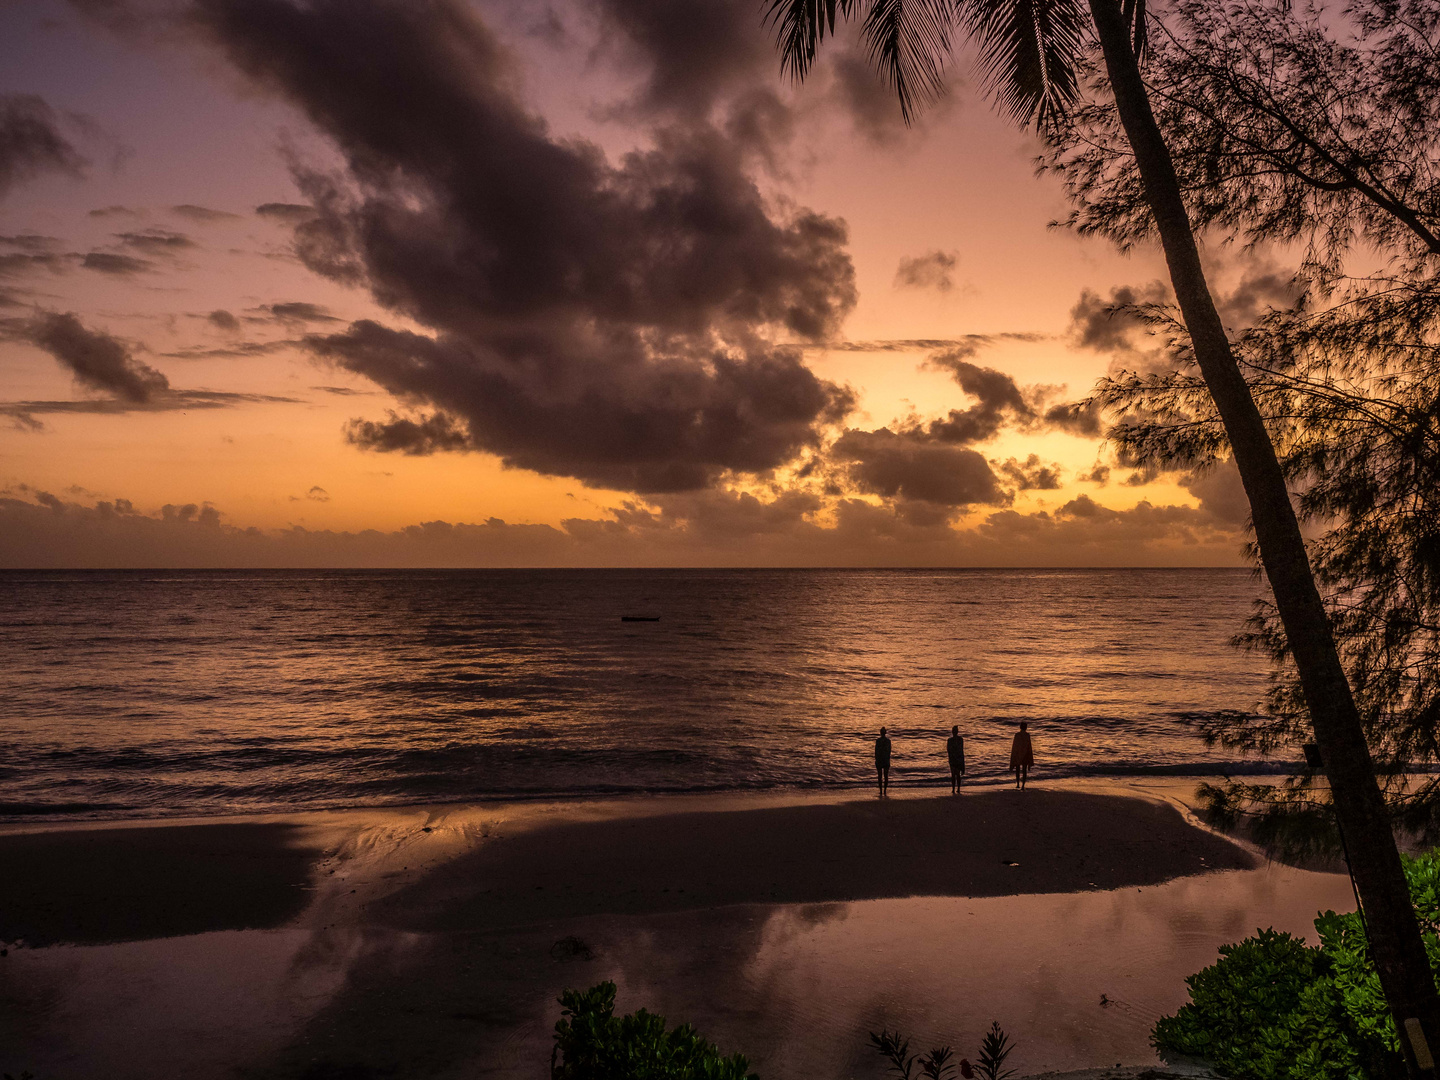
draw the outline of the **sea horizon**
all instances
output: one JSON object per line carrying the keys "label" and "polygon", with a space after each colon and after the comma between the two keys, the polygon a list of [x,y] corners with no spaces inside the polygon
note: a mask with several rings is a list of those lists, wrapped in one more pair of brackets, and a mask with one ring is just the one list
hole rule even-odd
{"label": "sea horizon", "polygon": [[1295,771],[1299,762],[1241,755],[1204,744],[1193,725],[1216,711],[1254,709],[1266,682],[1266,662],[1230,646],[1261,587],[1248,568],[1175,568],[221,569],[0,571],[0,582],[15,598],[0,622],[0,641],[19,661],[0,677],[0,744],[10,796],[0,802],[0,820],[123,819],[413,804],[678,792],[862,788],[873,781],[868,746],[883,723],[895,738],[897,787],[937,787],[948,783],[942,740],[957,723],[967,739],[969,784],[1004,782],[1004,749],[1019,720],[1029,721],[1037,742],[1037,777],[1265,775]]}

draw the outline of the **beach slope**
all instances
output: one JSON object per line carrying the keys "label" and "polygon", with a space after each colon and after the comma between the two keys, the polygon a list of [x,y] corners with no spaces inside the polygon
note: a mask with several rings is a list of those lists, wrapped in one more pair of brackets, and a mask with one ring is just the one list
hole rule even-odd
{"label": "beach slope", "polygon": [[1076,791],[991,789],[954,796],[868,799],[720,810],[663,810],[664,803],[597,820],[543,822],[502,829],[483,843],[394,892],[371,908],[371,917],[394,927],[421,930],[498,929],[597,914],[636,915],[749,903],[812,903],[914,896],[998,896],[1143,886],[1211,870],[1251,868],[1255,858],[1233,842],[1191,825],[1174,806],[1156,801]]}

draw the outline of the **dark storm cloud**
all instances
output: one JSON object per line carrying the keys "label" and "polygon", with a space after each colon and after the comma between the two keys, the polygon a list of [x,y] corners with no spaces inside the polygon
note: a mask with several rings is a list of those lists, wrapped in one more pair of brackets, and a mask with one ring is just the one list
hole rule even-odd
{"label": "dark storm cloud", "polygon": [[306,343],[299,339],[288,338],[265,341],[238,341],[217,347],[191,346],[163,353],[164,356],[187,360],[222,359],[240,359],[271,355],[304,348]]}
{"label": "dark storm cloud", "polygon": [[1158,280],[1142,287],[1124,286],[1111,289],[1108,299],[1089,289],[1084,290],[1070,314],[1069,340],[1076,347],[1111,356],[1112,367],[1146,372],[1172,369],[1174,365],[1168,358],[1164,341],[1153,334],[1149,325],[1140,315],[1140,310],[1149,305],[1167,304],[1171,299],[1170,289]]}
{"label": "dark storm cloud", "polygon": [[115,234],[116,240],[124,247],[150,255],[167,255],[197,246],[190,237],[182,233],[160,228],[149,228],[138,232],[127,232]]}
{"label": "dark storm cloud", "polygon": [[893,87],[877,72],[865,46],[856,36],[846,37],[843,33],[830,54],[832,81],[826,105],[837,105],[847,114],[857,134],[877,148],[891,148],[916,129],[923,131],[946,114],[954,104],[954,98],[948,95],[931,102],[920,112],[913,125],[906,125]]}
{"label": "dark storm cloud", "polygon": [[837,95],[848,111],[857,130],[871,142],[883,145],[894,141],[898,133],[904,130],[903,119],[895,92],[877,73],[866,55],[858,49],[849,49],[837,53],[834,64]]}
{"label": "dark storm cloud", "polygon": [[23,277],[41,269],[57,274],[68,269],[70,260],[65,256],[48,253],[35,253],[20,251],[0,254],[0,276],[9,277]]}
{"label": "dark storm cloud", "polygon": [[955,253],[936,250],[919,256],[901,257],[894,280],[895,287],[920,289],[933,288],[941,292],[948,292],[955,286],[951,274],[958,265],[958,257]]}
{"label": "dark storm cloud", "polygon": [[927,426],[931,437],[950,443],[969,443],[983,441],[994,436],[1005,426],[1033,426],[1037,418],[1036,393],[1022,390],[1011,376],[995,369],[976,365],[963,358],[968,352],[962,349],[935,354],[927,360],[929,365],[947,371],[967,394],[976,399],[975,404],[964,410],[951,410],[946,418],[933,421]]}
{"label": "dark storm cloud", "polygon": [[566,519],[561,526],[511,524],[497,518],[474,524],[429,521],[393,531],[336,532],[295,527],[271,531],[228,524],[210,503],[169,504],[146,513],[124,498],[99,498],[90,506],[23,484],[0,489],[0,567],[85,566],[323,566],[502,566],[593,565],[910,566],[1051,566],[1237,564],[1243,535],[1196,508],[1141,504],[1117,512],[1082,497],[1054,513],[995,510],[964,531],[950,527],[955,509],[922,500],[879,506],[860,498],[841,499],[833,506],[833,525],[816,522],[817,499],[802,492],[782,492],[767,500],[746,492],[715,489],[663,496],[647,507],[627,502],[598,511],[599,517]]}
{"label": "dark storm cloud", "polygon": [[115,276],[128,276],[150,271],[154,265],[151,261],[121,254],[93,251],[84,255],[80,265],[84,268]]}
{"label": "dark storm cloud", "polygon": [[[758,472],[790,459],[799,449],[816,441],[815,424],[836,422],[850,406],[849,396],[815,379],[792,352],[759,347],[744,353],[716,352],[707,366],[670,364],[663,397],[647,385],[654,376],[640,360],[612,365],[610,386],[585,386],[569,398],[514,393],[511,374],[487,364],[470,343],[454,335],[435,339],[362,320],[343,334],[309,338],[314,351],[380,383],[402,399],[430,401],[445,411],[421,420],[393,417],[387,422],[355,421],[348,436],[363,447],[425,455],[439,450],[480,449],[499,454],[506,463],[544,473],[578,475],[599,485],[646,492],[679,491],[707,486],[722,469]],[[638,394],[625,394],[627,379],[637,384]]]}
{"label": "dark storm cloud", "polygon": [[213,224],[230,220],[239,220],[241,215],[193,204],[181,204],[170,207],[170,212],[200,224]]}
{"label": "dark storm cloud", "polygon": [[775,169],[779,163],[779,153],[794,136],[797,120],[793,110],[781,99],[776,54],[756,8],[746,0],[717,0],[704,4],[677,4],[670,0],[599,0],[606,36],[605,47],[619,58],[622,66],[640,74],[641,84],[634,96],[617,110],[622,117],[712,125],[737,146]]}
{"label": "dark storm cloud", "polygon": [[217,309],[206,315],[206,320],[218,329],[228,333],[236,333],[242,328],[238,318],[232,313],[223,309]]}
{"label": "dark storm cloud", "polygon": [[1211,467],[1193,471],[1179,478],[1181,486],[1199,500],[1200,508],[1219,520],[1235,526],[1248,526],[1252,510],[1237,468],[1232,459],[1226,459]]}
{"label": "dark storm cloud", "polygon": [[1087,495],[1081,494],[1061,507],[1057,512],[1057,516],[1077,518],[1093,518],[1116,514],[1117,512],[1109,509],[1097,503]]}
{"label": "dark storm cloud", "polygon": [[0,94],[0,196],[4,196],[15,185],[46,173],[59,173],[80,177],[87,162],[61,132],[59,114],[40,97],[28,94]]}
{"label": "dark storm cloud", "polygon": [[[495,453],[513,465],[646,492],[705,486],[730,470],[763,471],[791,460],[852,405],[848,391],[815,377],[795,351],[766,345],[769,330],[813,338],[831,335],[856,299],[844,223],[809,212],[773,217],[744,167],[744,151],[719,129],[694,117],[656,127],[650,146],[611,163],[593,144],[556,138],[513,95],[508,60],[470,8],[454,0],[412,4],[389,0],[318,0],[303,7],[283,0],[200,0],[201,20],[241,70],[291,99],[334,141],[348,165],[344,176],[297,169],[297,181],[317,214],[297,227],[296,251],[310,269],[343,282],[367,286],[379,302],[431,328],[433,337],[361,322],[344,333],[310,339],[318,355],[380,384],[420,411],[440,409],[448,433],[441,442]],[[391,423],[351,429],[368,445],[389,446]],[[432,443],[399,440],[403,450]]]}
{"label": "dark storm cloud", "polygon": [[1013,338],[1029,340],[1039,340],[1041,335],[969,335],[959,338],[933,339],[879,339],[852,341],[830,341],[819,343],[812,347],[841,352],[884,352],[955,351],[968,350],[967,355],[973,355],[1002,338]]}
{"label": "dark storm cloud", "polygon": [[856,36],[845,30],[834,48],[823,50],[815,73],[793,106],[782,99],[773,29],[754,0],[711,0],[703,4],[685,4],[667,0],[598,0],[609,38],[606,44],[642,78],[639,91],[621,112],[644,116],[678,116],[714,122],[741,145],[762,155],[771,164],[808,114],[846,114],[859,134],[877,145],[891,145],[907,133],[894,91],[876,74]]}
{"label": "dark storm cloud", "polygon": [[1294,273],[1265,265],[1247,266],[1239,282],[1232,291],[1217,297],[1217,304],[1223,323],[1232,330],[1244,329],[1254,325],[1272,310],[1289,310],[1294,308],[1304,291],[1304,282],[1298,279]]}
{"label": "dark storm cloud", "polygon": [[85,328],[75,314],[51,312],[26,321],[21,332],[28,341],[47,352],[72,372],[77,381],[91,388],[107,392],[126,402],[141,404],[170,389],[168,381],[162,373],[135,359],[122,341],[106,333]]}
{"label": "dark storm cloud", "polygon": [[284,323],[300,324],[312,322],[341,322],[322,305],[301,301],[294,301],[263,305],[258,310],[278,321]]}
{"label": "dark storm cloud", "polygon": [[947,372],[974,402],[968,408],[951,410],[948,415],[923,425],[928,437],[950,443],[974,443],[986,441],[1008,428],[1024,431],[1058,431],[1084,438],[1098,437],[1102,431],[1101,417],[1097,406],[1054,400],[1066,388],[1058,386],[1036,385],[1023,387],[1005,372],[973,363],[970,359],[1000,340],[1043,341],[1044,335],[1006,334],[1002,335],[971,335],[928,357],[925,366]]}
{"label": "dark storm cloud", "polygon": [[773,74],[779,66],[753,3],[722,0],[701,4],[678,4],[671,0],[599,0],[599,7],[610,29],[620,36],[612,40],[645,75],[637,105],[655,114],[678,109],[704,121],[719,101],[740,85],[752,85],[761,69]]}
{"label": "dark storm cloud", "polygon": [[1046,408],[1042,415],[1043,426],[1081,437],[1099,437],[1104,429],[1102,413],[1098,403],[1089,403],[1070,402],[1052,405]]}
{"label": "dark storm cloud", "polygon": [[464,451],[473,449],[468,432],[462,429],[449,417],[439,414],[414,419],[401,417],[391,411],[387,422],[378,422],[361,419],[352,420],[346,427],[346,437],[351,443],[365,449],[389,452],[398,452],[413,456],[423,456],[446,451]]}
{"label": "dark storm cloud", "polygon": [[1017,490],[1058,490],[1061,486],[1060,472],[1062,468],[1056,463],[1046,464],[1035,454],[1030,454],[1023,462],[1013,457],[998,466],[999,473],[1011,482]]}
{"label": "dark storm cloud", "polygon": [[290,225],[296,225],[316,217],[316,209],[308,204],[297,204],[273,202],[259,205],[255,209],[255,213],[260,217]]}
{"label": "dark storm cloud", "polygon": [[31,253],[41,253],[53,251],[61,242],[56,238],[37,234],[23,233],[9,236],[0,236],[0,245],[16,248],[20,251]]}
{"label": "dark storm cloud", "polygon": [[[1170,316],[1178,319],[1171,290],[1159,280],[1142,286],[1122,286],[1111,289],[1108,298],[1086,288],[1073,308],[1067,337],[1073,346],[1110,356],[1112,370],[1128,370],[1142,373],[1171,371],[1177,366],[1162,329],[1152,326],[1145,317],[1146,310],[1165,308]],[[1240,268],[1241,278],[1231,291],[1215,291],[1216,306],[1226,327],[1233,332],[1253,326],[1271,310],[1290,310],[1300,301],[1306,285],[1295,274],[1246,257],[1220,259],[1220,270]]]}
{"label": "dark storm cloud", "polygon": [[0,416],[9,417],[27,430],[40,431],[45,426],[34,418],[38,416],[71,414],[112,416],[141,413],[181,412],[232,408],[256,404],[299,404],[303,400],[285,396],[235,392],[185,390],[169,390],[155,393],[145,401],[138,402],[115,398],[104,399],[0,401]]}
{"label": "dark storm cloud", "polygon": [[830,453],[835,460],[848,463],[849,477],[860,491],[898,500],[917,500],[948,507],[1007,503],[1008,497],[986,459],[974,450],[936,442],[913,433],[893,432],[884,428],[874,431],[847,430],[835,443]]}

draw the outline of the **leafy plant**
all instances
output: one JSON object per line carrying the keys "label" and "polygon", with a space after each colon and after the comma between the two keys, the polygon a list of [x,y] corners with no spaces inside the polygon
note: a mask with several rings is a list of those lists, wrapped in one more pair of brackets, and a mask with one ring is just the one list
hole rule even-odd
{"label": "leafy plant", "polygon": [[[959,1076],[965,1080],[971,1080],[977,1075],[968,1059],[953,1060],[953,1052],[948,1045],[933,1049],[923,1056],[909,1054],[909,1042],[897,1031],[893,1033],[882,1027],[882,1033],[871,1033],[870,1038],[877,1051],[890,1062],[890,1071],[902,1080],[913,1080],[915,1066],[919,1066],[919,1075],[927,1080],[949,1080],[958,1068]],[[998,1022],[992,1022],[992,1027],[983,1039],[975,1068],[985,1080],[1004,1080],[1016,1070],[1001,1071],[1005,1060],[1014,1048]]]}
{"label": "leafy plant", "polygon": [[992,1021],[992,1027],[982,1040],[981,1048],[977,1061],[977,1066],[985,1080],[1002,1080],[1014,1074],[1014,1069],[1002,1071],[1005,1060],[1014,1048],[1008,1037],[998,1023]]}
{"label": "leafy plant", "polygon": [[[1326,911],[1314,920],[1320,943],[1313,947],[1290,935],[1267,929],[1238,943],[1221,947],[1221,961],[1188,978],[1191,1000],[1174,1015],[1158,1021],[1151,1040],[1162,1054],[1182,1054],[1207,1060],[1219,1071],[1240,1080],[1384,1080],[1405,1075],[1396,1032],[1374,967],[1359,914]],[[1404,860],[1406,877],[1432,969],[1440,973],[1440,852]]]}
{"label": "leafy plant", "polygon": [[664,1017],[642,1010],[620,1018],[614,1016],[616,984],[606,981],[586,991],[566,990],[560,999],[562,1019],[557,1022],[551,1062],[551,1080],[757,1080],[743,1055],[722,1056],[715,1046],[698,1035],[693,1027],[685,1024],[667,1032]]}
{"label": "leafy plant", "polygon": [[912,1073],[917,1057],[908,1053],[909,1047],[908,1039],[903,1040],[898,1030],[893,1033],[882,1027],[882,1032],[878,1034],[871,1032],[870,1038],[877,1051],[890,1062],[891,1071],[903,1080],[912,1080]]}
{"label": "leafy plant", "polygon": [[953,1053],[948,1045],[932,1050],[920,1060],[921,1074],[929,1080],[944,1080],[952,1074],[956,1068],[956,1063],[951,1060]]}

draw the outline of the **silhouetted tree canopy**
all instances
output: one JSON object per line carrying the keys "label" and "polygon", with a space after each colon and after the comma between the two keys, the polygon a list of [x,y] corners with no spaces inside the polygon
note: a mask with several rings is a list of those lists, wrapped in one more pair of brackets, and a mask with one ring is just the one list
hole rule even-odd
{"label": "silhouetted tree canopy", "polygon": [[[1310,557],[1393,812],[1414,827],[1432,830],[1440,820],[1440,778],[1422,776],[1440,764],[1440,259],[1440,5],[1436,0],[1357,0],[1341,12],[1279,2],[1222,4],[1180,0],[1154,30],[1146,76],[1194,218],[1216,241],[1300,251],[1296,305],[1264,315],[1254,327],[1232,332],[1235,353],[1263,415],[1310,537]],[[1169,343],[1173,372],[1121,373],[1101,381],[1095,398],[1115,421],[1109,434],[1123,458],[1152,469],[1204,468],[1228,456],[1227,440],[1174,308],[1152,303],[1131,309]],[[1070,224],[1130,245],[1150,234],[1149,210],[1112,107],[1093,78],[1091,93],[1044,164],[1062,175],[1076,203]],[[1310,720],[1279,616],[1269,601],[1260,603],[1239,643],[1268,654],[1274,679],[1262,714],[1227,714],[1205,724],[1203,735],[1228,746],[1270,751],[1310,740]],[[1232,783],[1209,790],[1213,809],[1259,815],[1272,838],[1325,797],[1308,774],[1278,787]]]}
{"label": "silhouetted tree canopy", "polygon": [[[1408,271],[1433,272],[1432,259],[1440,250],[1440,19],[1437,0],[1352,0],[1342,9],[1284,0],[1172,0],[1150,34],[1145,79],[1156,118],[1166,136],[1194,227],[1249,245],[1301,242],[1307,275],[1318,281],[1339,272],[1356,242],[1367,244]],[[1153,233],[1153,223],[1125,136],[1101,73],[1092,58],[1084,79],[1088,92],[1046,153],[1042,168],[1059,173],[1074,201],[1068,224],[1128,246]]]}

